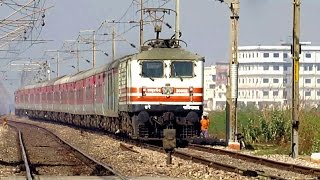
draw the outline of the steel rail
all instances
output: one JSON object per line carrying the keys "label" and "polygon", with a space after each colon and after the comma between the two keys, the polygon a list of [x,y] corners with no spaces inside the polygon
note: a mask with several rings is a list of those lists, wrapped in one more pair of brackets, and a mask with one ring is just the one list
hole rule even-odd
{"label": "steel rail", "polygon": [[231,151],[209,147],[194,144],[190,144],[189,143],[188,148],[196,150],[201,151],[207,152],[215,154],[227,155],[234,158],[241,159],[246,161],[255,163],[278,169],[283,169],[302,174],[310,175],[310,174],[319,176],[320,174],[320,169],[316,168],[298,165],[287,163],[272,160],[255,156],[245,154],[232,151]]}
{"label": "steel rail", "polygon": [[[62,139],[57,135],[51,131],[43,127],[37,125],[21,122],[19,122],[10,120],[7,122],[10,122],[14,124],[18,124],[28,126],[35,127],[45,132],[49,135],[54,138],[66,148],[71,151],[80,159],[86,164],[96,170],[100,173],[102,174],[108,172],[112,173],[109,175],[113,175],[118,177],[123,180],[126,180],[127,178],[123,176],[119,173],[112,169],[113,168],[109,166],[96,160],[95,159],[79,149],[72,145],[66,141]],[[95,164],[94,166],[91,164]]]}
{"label": "steel rail", "polygon": [[239,167],[221,163],[206,159],[199,156],[192,155],[184,152],[178,151],[174,151],[174,153],[173,155],[186,160],[190,160],[196,163],[198,163],[203,164],[216,169],[220,169],[226,171],[232,172],[245,176],[252,177],[256,177],[260,176],[269,178],[274,179],[279,179],[283,180],[285,179],[278,176],[268,175],[268,174],[257,171],[240,168]]}
{"label": "steel rail", "polygon": [[[186,160],[190,160],[196,163],[207,165],[210,167],[217,169],[224,170],[229,172],[233,172],[244,176],[251,177],[257,177],[257,176],[270,178],[273,179],[280,179],[280,180],[285,179],[277,176],[270,175],[263,173],[260,171],[254,171],[240,168],[236,166],[233,166],[216,162],[202,158],[203,157],[196,156],[182,152],[175,150],[172,155]],[[158,146],[152,145],[136,140],[131,139],[121,136],[117,136],[116,134],[110,133],[103,133],[90,130],[87,130],[94,133],[103,134],[108,136],[116,140],[117,140],[130,144],[137,146],[154,151],[156,151],[162,153],[166,153],[164,149],[163,148]],[[121,142],[120,145],[121,147]]]}
{"label": "steel rail", "polygon": [[[283,180],[286,179],[278,176],[269,175],[264,173],[260,171],[256,171],[240,168],[239,167],[226,164],[219,163],[214,161],[208,160],[199,156],[196,156],[176,150],[174,150],[172,155],[180,158],[186,160],[190,160],[196,163],[207,165],[213,168],[236,173],[244,176],[251,177],[258,177],[258,176],[262,177],[266,177],[272,179],[276,179]],[[117,136],[114,134],[108,134],[109,136],[110,137],[116,140],[118,140],[137,146],[154,151],[156,151],[162,153],[166,153],[166,152],[163,147],[161,147],[153,145],[148,144],[143,142]],[[120,145],[121,147],[121,142]]]}
{"label": "steel rail", "polygon": [[21,131],[16,127],[10,124],[9,125],[10,127],[16,130],[18,134],[19,144],[21,151],[22,160],[23,160],[26,172],[27,180],[31,180],[33,179],[32,176],[30,168],[28,159],[26,154],[25,147],[23,140]]}

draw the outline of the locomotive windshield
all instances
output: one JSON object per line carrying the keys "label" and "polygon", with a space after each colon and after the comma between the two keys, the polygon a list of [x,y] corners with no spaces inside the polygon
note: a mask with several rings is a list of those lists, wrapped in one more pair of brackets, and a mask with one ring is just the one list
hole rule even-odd
{"label": "locomotive windshield", "polygon": [[188,62],[184,61],[183,62],[179,61],[174,61],[173,63],[172,61],[171,67],[172,77],[180,77],[178,78],[185,77],[192,77],[193,75],[193,64],[192,62]]}
{"label": "locomotive windshield", "polygon": [[145,61],[143,62],[142,63],[142,77],[155,78],[159,78],[163,77],[164,71],[163,62],[159,61]]}

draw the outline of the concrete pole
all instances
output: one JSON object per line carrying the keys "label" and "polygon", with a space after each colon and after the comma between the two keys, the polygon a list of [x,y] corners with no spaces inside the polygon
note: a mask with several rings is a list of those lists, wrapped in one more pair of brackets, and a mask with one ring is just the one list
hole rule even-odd
{"label": "concrete pole", "polygon": [[48,63],[48,67],[47,71],[48,75],[48,80],[51,80],[51,67],[49,62],[46,63]]}
{"label": "concrete pole", "polygon": [[294,158],[298,157],[298,139],[299,117],[299,63],[300,47],[301,49],[300,42],[300,10],[301,0],[293,0],[294,7],[293,10],[293,51],[292,49],[293,54],[292,58],[293,62],[292,75],[292,135],[291,139],[292,157]]}
{"label": "concrete pole", "polygon": [[180,28],[180,0],[176,0],[176,16],[175,31],[175,39],[179,40]]}
{"label": "concrete pole", "polygon": [[115,32],[115,26],[113,26],[112,39],[112,61],[116,60],[115,59],[116,47]]}
{"label": "concrete pole", "polygon": [[143,43],[144,39],[143,35],[144,29],[144,27],[143,22],[144,24],[143,17],[143,5],[144,1],[142,0],[140,0],[140,50],[141,52],[142,48],[144,41]]}
{"label": "concrete pole", "polygon": [[92,63],[93,67],[94,68],[95,68],[96,58],[96,53],[95,55],[96,51],[95,37],[95,31],[93,31],[93,65]]}
{"label": "concrete pole", "polygon": [[230,22],[230,39],[229,62],[229,74],[227,91],[226,118],[227,116],[227,134],[226,136],[228,143],[233,142],[233,143],[237,142],[237,136],[236,138],[238,122],[237,115],[237,110],[238,88],[238,29],[239,11],[240,7],[239,4],[239,0],[233,0],[229,5],[230,11],[231,9]]}
{"label": "concrete pole", "polygon": [[79,49],[79,44],[77,44],[77,72],[81,71],[80,70],[80,63],[79,52],[80,54]]}
{"label": "concrete pole", "polygon": [[56,65],[57,63],[56,68],[56,74],[58,78],[59,76],[59,58],[60,54],[59,56],[59,51],[57,51],[57,60]]}

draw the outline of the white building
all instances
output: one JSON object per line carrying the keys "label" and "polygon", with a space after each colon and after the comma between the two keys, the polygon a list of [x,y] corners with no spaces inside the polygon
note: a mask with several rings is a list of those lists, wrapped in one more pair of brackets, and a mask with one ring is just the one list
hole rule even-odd
{"label": "white building", "polygon": [[[272,105],[286,106],[291,104],[291,89],[292,79],[291,81],[292,67],[291,50],[290,46],[284,45],[280,46],[245,46],[239,47],[239,54],[238,58],[239,64],[239,87],[238,91],[239,95],[238,99],[239,105],[254,105],[260,108]],[[300,88],[300,100],[302,105],[308,105],[317,106],[320,102],[320,46],[311,46],[309,42],[302,45],[302,51],[300,57],[300,78],[299,82]],[[213,99],[212,105],[212,109],[217,109],[223,100],[225,101],[225,92],[223,98],[215,93],[210,98],[210,93],[204,95],[207,100]],[[215,91],[225,89],[215,86]],[[205,69],[206,72],[209,69]],[[205,92],[209,92],[207,89]]]}
{"label": "white building", "polygon": [[204,67],[204,96],[205,110],[210,110],[214,109],[213,107],[213,103],[214,91],[216,84],[216,66],[214,65],[208,67]]}
{"label": "white building", "polygon": [[226,88],[228,72],[228,63],[216,63],[216,64],[209,67],[205,67],[204,72],[204,96],[205,110],[211,110],[224,109],[225,105],[226,97]]}

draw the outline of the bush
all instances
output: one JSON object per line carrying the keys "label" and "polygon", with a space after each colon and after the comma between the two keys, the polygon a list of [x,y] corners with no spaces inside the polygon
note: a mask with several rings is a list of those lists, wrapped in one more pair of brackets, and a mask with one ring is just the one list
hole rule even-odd
{"label": "bush", "polygon": [[250,118],[248,123],[246,126],[242,126],[242,132],[244,135],[246,141],[250,143],[268,143],[272,142],[279,143],[286,143],[288,140],[290,128],[290,124],[288,120],[286,120],[285,115],[285,113],[280,111],[273,111],[269,112],[263,112],[263,114],[255,119]]}
{"label": "bush", "polygon": [[[242,107],[244,108],[239,109],[238,115],[239,129],[244,136],[247,143],[259,143],[274,144],[278,146],[290,147],[291,143],[291,127],[292,123],[290,110],[265,110],[261,111],[256,109]],[[300,123],[299,130],[299,154],[309,154],[313,152],[320,152],[320,109],[305,109],[300,111],[299,118]],[[212,126],[209,132],[213,135],[216,135],[221,138],[225,137],[225,111],[216,112],[210,113],[211,124]]]}

